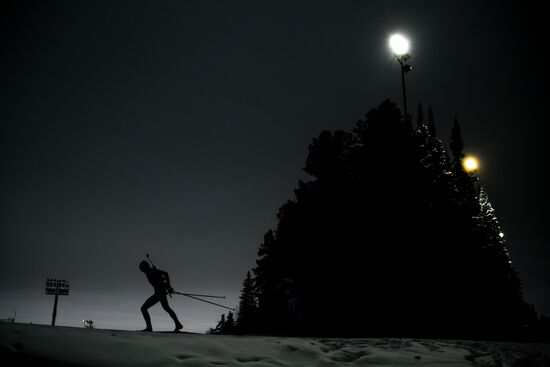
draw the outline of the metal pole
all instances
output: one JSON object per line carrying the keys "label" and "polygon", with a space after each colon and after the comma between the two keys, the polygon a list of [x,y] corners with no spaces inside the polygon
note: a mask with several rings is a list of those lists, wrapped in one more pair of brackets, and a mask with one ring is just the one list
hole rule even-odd
{"label": "metal pole", "polygon": [[209,295],[201,294],[185,293],[181,293],[180,291],[180,294],[190,296],[200,297],[215,298],[225,299],[226,298],[225,296]]}
{"label": "metal pole", "polygon": [[55,322],[57,313],[58,295],[56,292],[55,296],[54,305],[52,316],[52,320],[51,325],[54,326],[55,326]]}
{"label": "metal pole", "polygon": [[192,296],[191,295],[179,292],[174,292],[172,293],[181,295],[200,301],[214,305],[227,309],[234,311],[235,311],[235,309],[216,303],[212,302],[199,298]]}
{"label": "metal pole", "polygon": [[402,87],[403,96],[404,106],[404,111],[405,121],[409,120],[408,119],[407,102],[406,96],[405,77],[405,68],[402,59],[398,59],[399,63],[401,67]]}

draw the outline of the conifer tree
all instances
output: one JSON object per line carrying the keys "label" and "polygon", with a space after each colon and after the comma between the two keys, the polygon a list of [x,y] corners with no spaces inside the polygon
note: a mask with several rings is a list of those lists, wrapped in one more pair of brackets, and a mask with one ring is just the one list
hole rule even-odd
{"label": "conifer tree", "polygon": [[225,314],[222,314],[219,321],[218,320],[217,326],[213,329],[211,331],[212,334],[222,334],[225,327],[225,321],[226,323]]}
{"label": "conifer tree", "polygon": [[227,317],[223,326],[223,329],[222,334],[235,334],[235,322],[234,315],[232,311],[229,311]]}
{"label": "conifer tree", "polygon": [[461,128],[456,117],[455,117],[451,134],[450,148],[453,158],[450,166],[455,187],[456,193],[454,200],[459,204],[465,221],[461,232],[471,231],[473,225],[468,218],[475,216],[478,209],[478,192],[474,184],[478,179],[474,172],[467,173],[462,162],[465,158],[464,149],[464,144],[462,136]]}
{"label": "conifer tree", "polygon": [[463,152],[464,147],[464,143],[462,137],[461,128],[456,117],[455,117],[452,130],[451,135],[450,147],[453,158],[453,166],[461,166],[462,161],[465,156]]}
{"label": "conifer tree", "polygon": [[250,271],[248,271],[242,287],[236,323],[236,331],[241,334],[248,334],[253,332],[256,319],[257,307],[255,295],[254,283]]}
{"label": "conifer tree", "polygon": [[479,189],[479,215],[474,217],[475,223],[474,231],[477,239],[481,245],[481,258],[484,259],[482,273],[483,277],[480,281],[481,291],[484,297],[484,319],[487,328],[498,329],[512,328],[514,323],[520,323],[518,317],[524,304],[522,296],[521,285],[518,274],[513,267],[511,257],[506,245],[505,238],[493,207],[484,188]]}
{"label": "conifer tree", "polygon": [[418,107],[417,120],[417,127],[419,130],[421,125],[424,121],[424,118],[422,105],[419,101]]}
{"label": "conifer tree", "polygon": [[282,288],[283,270],[286,256],[283,255],[279,240],[275,237],[279,234],[280,227],[285,218],[280,214],[292,206],[292,202],[290,201],[282,207],[278,216],[279,220],[277,235],[275,231],[269,230],[264,236],[264,240],[258,251],[258,258],[256,262],[256,266],[253,270],[254,275],[255,293],[258,309],[256,315],[256,319],[258,328],[272,331],[282,326],[283,324],[285,306],[284,293]]}
{"label": "conifer tree", "polygon": [[432,106],[429,106],[428,121],[428,126],[429,134],[433,137],[437,136],[436,135],[436,130],[435,126],[434,117]]}

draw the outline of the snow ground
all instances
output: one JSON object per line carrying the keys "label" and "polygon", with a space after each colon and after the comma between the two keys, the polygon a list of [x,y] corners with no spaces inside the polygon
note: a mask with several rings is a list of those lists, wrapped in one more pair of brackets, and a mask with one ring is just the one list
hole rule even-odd
{"label": "snow ground", "polygon": [[249,367],[272,366],[432,366],[525,367],[550,366],[550,344],[538,343],[507,343],[447,340],[371,338],[367,339],[317,338],[238,336],[222,336],[191,334],[147,333],[128,331],[76,328],[20,324],[0,324],[0,359],[3,367],[26,364],[43,366],[93,366],[97,367],[128,366],[138,367],[167,366],[194,366],[198,367],[243,366]]}

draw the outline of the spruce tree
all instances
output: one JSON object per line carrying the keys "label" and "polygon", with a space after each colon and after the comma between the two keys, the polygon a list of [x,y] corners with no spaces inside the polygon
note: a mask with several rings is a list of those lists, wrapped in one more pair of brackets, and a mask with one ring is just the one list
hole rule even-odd
{"label": "spruce tree", "polygon": [[485,190],[480,187],[479,196],[479,215],[475,217],[474,229],[476,238],[481,245],[481,256],[483,260],[480,283],[480,292],[483,296],[483,321],[486,329],[494,329],[506,332],[515,331],[514,326],[520,322],[519,317],[524,304],[519,276],[513,267],[511,256],[507,248],[505,238],[493,207]]}
{"label": "spruce tree", "polygon": [[218,323],[216,327],[212,330],[212,334],[222,334],[225,327],[225,321],[226,323],[225,314],[222,314]]}
{"label": "spruce tree", "polygon": [[229,311],[227,317],[223,326],[223,329],[222,334],[235,334],[235,322],[234,315],[232,311]]}
{"label": "spruce tree", "polygon": [[254,331],[254,328],[256,320],[257,306],[255,296],[255,292],[254,283],[250,271],[248,271],[242,287],[236,323],[236,332],[240,334],[248,334]]}
{"label": "spruce tree", "polygon": [[453,124],[451,135],[450,147],[453,159],[453,166],[457,166],[462,164],[462,161],[465,156],[463,152],[464,147],[464,143],[462,137],[461,128],[456,117],[455,118]]}
{"label": "spruce tree", "polygon": [[419,129],[421,125],[424,121],[424,118],[422,105],[419,101],[418,107],[417,120],[417,128]]}
{"label": "spruce tree", "polygon": [[431,136],[434,137],[436,136],[436,130],[435,126],[434,117],[432,106],[429,106],[428,123],[428,129]]}
{"label": "spruce tree", "polygon": [[[474,172],[467,173],[462,162],[465,158],[464,149],[464,144],[462,136],[461,128],[456,117],[455,117],[451,134],[450,148],[453,158],[451,162],[451,170],[453,177],[453,182],[455,186],[456,195],[454,199],[459,205],[464,216],[474,216],[478,203],[478,192],[475,186],[475,183],[478,179]],[[465,218],[466,222],[462,231],[466,232],[472,228],[472,225],[469,220]]]}
{"label": "spruce tree", "polygon": [[[258,251],[258,258],[256,262],[256,266],[253,270],[255,287],[255,294],[258,307],[258,311],[256,315],[257,326],[261,331],[266,330],[274,331],[279,329],[284,323],[284,313],[286,309],[284,294],[282,287],[284,275],[283,270],[287,256],[283,255],[279,240],[275,237],[280,233],[270,230],[264,236],[264,240]],[[293,205],[290,201],[280,209],[278,227],[280,228],[285,217],[280,214]]]}

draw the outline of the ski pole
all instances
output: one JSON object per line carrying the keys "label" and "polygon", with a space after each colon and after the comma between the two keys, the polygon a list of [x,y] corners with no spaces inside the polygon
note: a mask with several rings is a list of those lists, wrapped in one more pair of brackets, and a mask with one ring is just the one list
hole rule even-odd
{"label": "ski pole", "polygon": [[226,298],[225,296],[209,295],[202,294],[184,293],[179,293],[183,295],[184,295],[200,297],[215,298],[225,299]]}
{"label": "ski pole", "polygon": [[172,293],[182,295],[193,299],[207,303],[221,307],[227,309],[234,311],[235,311],[235,309],[216,303],[201,299],[201,298],[196,297],[189,294],[188,294],[175,291]]}
{"label": "ski pole", "polygon": [[[177,292],[173,291],[175,292],[170,292],[168,293],[171,299],[172,297],[172,293],[177,294],[183,295],[197,300],[212,304],[221,307],[229,309],[234,311],[234,309],[216,303],[201,299],[195,297],[201,297],[218,298],[225,299],[225,296],[204,295],[202,294],[193,294]],[[150,263],[153,267],[154,268],[156,268],[151,259],[150,258],[149,254],[147,252],[146,257]]]}

